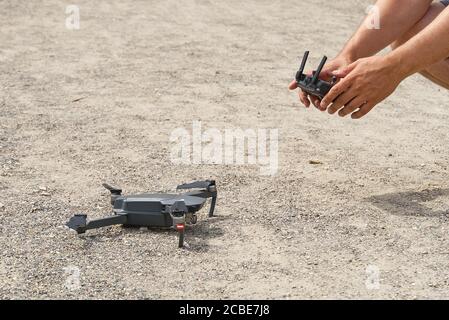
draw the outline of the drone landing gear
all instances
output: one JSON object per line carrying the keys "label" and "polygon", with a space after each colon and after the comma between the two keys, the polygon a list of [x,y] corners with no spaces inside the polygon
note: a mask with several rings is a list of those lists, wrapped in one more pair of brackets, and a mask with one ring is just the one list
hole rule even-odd
{"label": "drone landing gear", "polygon": [[176,227],[176,229],[178,233],[178,240],[179,238],[178,247],[180,248],[184,247],[184,240],[185,228],[185,224],[177,224]]}
{"label": "drone landing gear", "polygon": [[212,197],[211,204],[209,212],[209,217],[213,217],[215,207],[217,198],[217,193],[215,190],[215,195]]}
{"label": "drone landing gear", "polygon": [[188,210],[186,206],[184,201],[180,200],[181,201],[177,201],[167,209],[173,221],[173,225],[174,229],[178,232],[178,237],[179,241],[178,243],[178,247],[181,248],[184,246],[184,239],[186,220],[186,214],[188,214]]}

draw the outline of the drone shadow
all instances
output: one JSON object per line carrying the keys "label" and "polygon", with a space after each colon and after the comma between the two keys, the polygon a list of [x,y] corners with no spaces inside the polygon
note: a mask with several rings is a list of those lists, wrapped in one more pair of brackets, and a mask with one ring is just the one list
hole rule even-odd
{"label": "drone shadow", "polygon": [[189,228],[186,229],[186,242],[188,243],[188,247],[187,247],[189,251],[200,252],[209,251],[209,240],[211,239],[218,238],[224,235],[224,231],[220,226],[221,222],[231,218],[228,216],[223,216],[215,215],[214,217],[199,219],[197,223]]}
{"label": "drone shadow", "polygon": [[403,216],[425,217],[436,218],[449,217],[449,200],[447,203],[448,209],[444,210],[433,210],[422,203],[432,201],[443,196],[449,196],[449,189],[436,188],[438,189],[425,190],[417,192],[409,191],[411,192],[404,192],[392,193],[381,195],[376,195],[365,199],[369,201],[375,206],[382,210],[390,213],[394,215]]}

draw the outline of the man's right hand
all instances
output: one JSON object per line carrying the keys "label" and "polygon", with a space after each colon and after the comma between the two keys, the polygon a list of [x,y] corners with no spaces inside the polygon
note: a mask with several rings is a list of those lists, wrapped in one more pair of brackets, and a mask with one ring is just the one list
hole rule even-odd
{"label": "man's right hand", "polygon": [[[330,81],[333,75],[333,72],[340,70],[349,65],[353,61],[343,56],[339,56],[334,59],[328,62],[325,66],[320,74],[319,78],[326,81]],[[299,100],[306,106],[304,107],[309,108],[311,101],[314,106],[322,111],[326,111],[319,106],[321,102],[319,98],[309,95],[303,91],[299,90],[298,94],[299,96]],[[297,87],[296,80],[294,80],[290,83],[289,88],[291,90],[295,90]],[[307,74],[312,75],[312,71]]]}

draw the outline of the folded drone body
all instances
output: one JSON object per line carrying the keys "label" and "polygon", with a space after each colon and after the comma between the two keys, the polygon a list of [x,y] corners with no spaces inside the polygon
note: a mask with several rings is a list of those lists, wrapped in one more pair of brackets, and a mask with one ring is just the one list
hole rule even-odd
{"label": "folded drone body", "polygon": [[158,228],[172,228],[178,231],[179,235],[179,247],[182,247],[184,243],[184,232],[186,224],[195,224],[197,221],[197,213],[204,205],[208,197],[212,199],[208,217],[213,217],[217,196],[216,184],[214,180],[205,180],[179,185],[176,189],[192,189],[192,191],[180,194],[152,194],[122,195],[122,189],[112,187],[107,184],[102,185],[111,192],[111,203],[113,207],[113,215],[104,218],[93,220],[87,222],[87,215],[83,214],[76,214],[68,221],[66,225],[80,234],[85,232],[90,229],[100,228],[112,225],[121,224],[128,226]]}

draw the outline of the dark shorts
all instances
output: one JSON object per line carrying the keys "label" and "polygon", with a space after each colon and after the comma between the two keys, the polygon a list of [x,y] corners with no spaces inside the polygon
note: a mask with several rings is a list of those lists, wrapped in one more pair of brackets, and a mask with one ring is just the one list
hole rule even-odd
{"label": "dark shorts", "polygon": [[449,0],[445,0],[441,1],[442,4],[446,6],[449,6]]}

